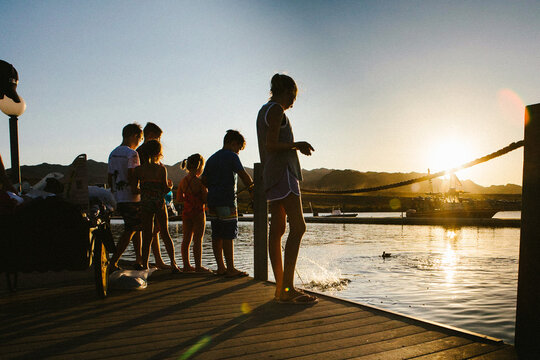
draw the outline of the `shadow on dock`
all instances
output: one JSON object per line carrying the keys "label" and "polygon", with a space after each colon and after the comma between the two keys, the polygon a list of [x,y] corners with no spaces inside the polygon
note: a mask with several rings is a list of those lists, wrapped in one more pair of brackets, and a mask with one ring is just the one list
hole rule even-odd
{"label": "shadow on dock", "polygon": [[248,278],[228,279],[211,275],[191,274],[173,275],[164,271],[155,272],[150,278],[148,288],[142,291],[112,291],[106,299],[98,299],[95,295],[92,271],[36,274],[20,274],[18,292],[11,294],[6,291],[4,278],[0,281],[1,334],[0,352],[3,359],[66,358],[89,359],[210,359],[233,358],[237,359],[272,358],[326,359],[359,358],[400,359],[418,356],[461,359],[516,358],[513,347],[495,339],[407,317],[379,309],[321,295],[319,304],[310,307],[278,304],[272,300],[274,291],[273,284]]}

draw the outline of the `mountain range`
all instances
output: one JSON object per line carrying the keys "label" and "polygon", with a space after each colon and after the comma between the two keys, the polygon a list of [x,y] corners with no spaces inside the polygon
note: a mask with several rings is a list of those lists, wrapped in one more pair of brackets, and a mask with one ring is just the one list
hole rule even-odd
{"label": "mountain range", "polygon": [[[303,189],[334,190],[343,190],[367,188],[396,183],[425,176],[427,174],[413,172],[407,173],[363,172],[352,170],[337,170],[321,168],[312,170],[303,170],[304,181],[300,184]],[[497,185],[486,187],[477,184],[470,180],[461,180],[461,185],[456,189],[473,194],[521,194],[521,186],[513,184]],[[438,178],[432,180],[431,184],[427,181],[392,189],[381,191],[386,194],[390,193],[411,194],[417,193],[442,192],[447,191],[449,186],[448,180]],[[21,166],[21,178],[33,184],[49,173],[56,172],[67,174],[69,170],[69,165],[63,165],[43,163],[38,165],[29,165]],[[87,162],[89,181],[89,185],[107,184],[107,163],[88,160]],[[187,173],[180,169],[180,162],[171,166],[166,165],[168,176],[176,186]],[[252,175],[253,169],[246,168],[247,172]]]}

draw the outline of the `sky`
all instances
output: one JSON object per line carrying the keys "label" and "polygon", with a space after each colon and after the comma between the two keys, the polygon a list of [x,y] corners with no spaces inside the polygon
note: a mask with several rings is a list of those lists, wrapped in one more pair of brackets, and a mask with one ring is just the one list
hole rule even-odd
{"label": "sky", "polygon": [[[156,122],[164,131],[162,138],[165,164],[172,165],[197,152],[207,158],[221,147],[226,129],[237,129],[245,135],[248,145],[239,155],[246,168],[259,161],[255,125],[258,110],[268,100],[271,76],[275,73],[286,73],[294,78],[300,90],[294,107],[287,111],[297,140],[309,141],[316,150],[311,157],[300,156],[303,169],[323,168],[386,172],[435,172],[475,159],[524,138],[524,106],[540,103],[540,1],[256,1],[0,1],[0,58],[14,65],[19,74],[18,92],[28,106],[19,120],[20,165],[47,163],[68,165],[81,152],[96,161],[106,162],[109,154],[121,141],[121,129],[130,122]],[[483,186],[522,183],[523,150],[519,150],[457,174],[460,179],[470,179]],[[7,168],[11,167],[8,116],[0,125],[0,152]]]}

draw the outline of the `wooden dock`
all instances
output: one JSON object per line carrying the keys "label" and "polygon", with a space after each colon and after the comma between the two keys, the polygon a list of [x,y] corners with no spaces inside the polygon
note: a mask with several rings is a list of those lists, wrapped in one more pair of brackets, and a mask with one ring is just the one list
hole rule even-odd
{"label": "wooden dock", "polygon": [[491,339],[331,297],[320,296],[320,303],[310,307],[278,304],[272,300],[274,287],[271,283],[258,281],[248,278],[227,279],[211,275],[172,274],[162,271],[152,274],[147,290],[137,291],[112,291],[104,300],[96,298],[92,271],[19,275],[19,290],[8,294],[3,273],[0,282],[0,359],[241,359],[409,359],[517,359],[513,346]]}
{"label": "wooden dock", "polygon": [[[485,227],[500,227],[519,228],[521,225],[521,219],[506,219],[492,218],[488,219],[480,218],[439,218],[389,217],[329,217],[321,216],[317,217],[307,216],[305,218],[306,223],[329,223],[352,224],[365,224],[388,225],[418,225],[441,226],[462,226]],[[254,220],[252,216],[239,217],[239,221],[250,222]]]}

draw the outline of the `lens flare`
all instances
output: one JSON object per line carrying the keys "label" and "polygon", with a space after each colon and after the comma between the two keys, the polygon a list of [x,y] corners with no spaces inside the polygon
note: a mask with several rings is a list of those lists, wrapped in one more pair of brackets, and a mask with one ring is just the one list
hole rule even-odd
{"label": "lens flare", "polygon": [[247,314],[251,313],[252,310],[250,305],[249,304],[244,302],[244,303],[241,304],[241,310],[243,314]]}
{"label": "lens flare", "polygon": [[211,337],[207,335],[206,335],[197,341],[197,343],[190,347],[179,359],[180,360],[184,360],[188,359],[204,347],[211,341]]}
{"label": "lens flare", "polygon": [[394,210],[397,210],[401,208],[401,203],[399,199],[397,198],[395,198],[389,201],[391,202],[389,203],[390,207]]}
{"label": "lens flare", "polygon": [[525,106],[522,100],[513,90],[509,89],[500,89],[497,94],[497,100],[501,113],[506,120],[510,122],[522,127],[525,116]]}

